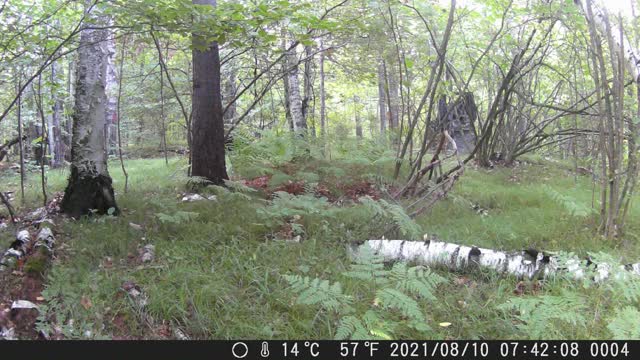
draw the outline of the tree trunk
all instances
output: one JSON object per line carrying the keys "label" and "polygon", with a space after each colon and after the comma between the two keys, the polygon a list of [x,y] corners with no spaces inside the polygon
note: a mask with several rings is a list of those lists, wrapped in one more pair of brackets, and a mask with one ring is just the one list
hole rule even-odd
{"label": "tree trunk", "polygon": [[107,51],[107,60],[106,83],[105,91],[106,95],[105,118],[105,149],[107,157],[115,152],[114,150],[117,144],[116,116],[116,91],[118,84],[115,63],[114,64],[115,46],[115,41],[106,41]]}
{"label": "tree trunk", "polygon": [[[302,111],[305,124],[309,125],[309,119],[313,117],[311,117],[313,107],[312,106],[312,101],[315,102],[312,97],[312,74],[313,58],[311,46],[304,46],[306,60],[304,64],[303,92],[302,107]],[[315,126],[311,126],[310,129],[312,137],[315,137]],[[315,121],[311,124],[315,125]]]}
{"label": "tree trunk", "polygon": [[[321,135],[324,141],[326,135],[326,102],[325,83],[324,60],[325,56],[323,51],[320,54],[319,65],[320,87],[320,119]],[[322,48],[323,45],[321,41],[320,47]]]}
{"label": "tree trunk", "polygon": [[[228,64],[229,70],[227,74],[227,80],[224,84],[224,91],[222,100],[225,104],[224,108],[231,101],[235,98],[237,93],[236,78],[236,69],[230,64]],[[230,104],[227,110],[224,114],[224,123],[229,125],[233,124],[234,120],[236,116],[236,102]]]}
{"label": "tree trunk", "polygon": [[354,107],[355,125],[356,138],[361,139],[363,136],[363,131],[360,116],[358,107],[359,103],[359,100],[357,96],[354,96],[353,100],[354,102]]}
{"label": "tree trunk", "polygon": [[[620,73],[616,59],[616,52],[614,48],[617,46],[619,51],[624,51],[624,42],[620,42],[615,45],[612,36],[612,30],[606,12],[597,12],[598,8],[594,7],[591,0],[586,1],[586,16],[589,29],[592,49],[591,58],[594,71],[594,83],[603,96],[604,100],[604,109],[602,99],[598,96],[598,106],[600,117],[599,127],[600,133],[600,144],[602,176],[601,185],[601,219],[599,230],[610,240],[618,235],[619,227],[618,217],[619,211],[620,175],[623,171],[621,154],[622,148],[622,137],[618,134],[622,129],[622,99],[619,94],[620,90],[619,82],[623,81],[624,72]],[[611,66],[613,71],[613,88],[609,86],[608,73],[601,39],[596,29],[596,25],[600,27],[605,37],[612,60]],[[636,67],[629,67],[630,72],[636,71]],[[634,79],[638,78],[634,74]]]}
{"label": "tree trunk", "polygon": [[[583,12],[587,13],[588,20],[593,22],[604,34],[614,42],[614,47],[623,53],[624,65],[632,76],[635,82],[640,82],[640,55],[636,53],[635,48],[630,43],[627,37],[619,35],[616,28],[607,25],[608,19],[608,15],[599,4],[591,0],[586,3],[591,5],[592,16],[588,14],[586,9],[582,9]],[[581,1],[580,4],[582,6]]]}
{"label": "tree trunk", "polygon": [[307,126],[303,111],[303,105],[298,76],[299,68],[298,63],[298,59],[295,48],[291,49],[287,55],[287,66],[289,71],[287,76],[288,82],[289,105],[290,109],[294,132],[299,136],[304,136],[306,132]]}
{"label": "tree trunk", "polygon": [[382,60],[380,60],[377,73],[378,79],[378,101],[380,128],[380,132],[382,136],[385,133],[387,125],[386,105],[385,84],[385,77],[384,66]]}
{"label": "tree trunk", "polygon": [[[164,89],[164,73],[162,64],[163,60],[161,50],[158,55],[159,60],[160,72],[160,109],[161,131],[161,145],[163,152],[165,160],[165,164],[168,165],[167,145],[166,132],[166,125]],[[119,109],[120,108],[122,80],[122,65],[123,61],[121,59],[121,65],[118,90],[118,97],[117,104]],[[121,134],[120,122],[118,118],[118,134]],[[118,137],[120,145],[121,142],[120,135]],[[118,109],[118,116],[120,112]],[[121,154],[121,151],[118,153]]]}
{"label": "tree trunk", "polygon": [[[290,102],[289,87],[289,80],[286,74],[283,78],[284,103],[285,111],[285,117],[288,124],[291,132],[294,133],[294,126],[291,114]],[[286,30],[286,26],[283,26],[281,32],[281,49],[284,53],[287,51]],[[288,59],[285,55],[285,60],[283,63],[283,72],[287,72],[289,64],[287,60]]]}
{"label": "tree trunk", "polygon": [[[355,251],[361,251],[366,247],[383,256],[386,261],[405,261],[427,266],[445,266],[453,270],[475,269],[479,267],[491,269],[499,273],[509,274],[522,278],[542,278],[556,273],[561,270],[569,272],[574,279],[582,279],[586,276],[585,269],[581,264],[580,259],[574,257],[562,264],[554,257],[533,249],[521,251],[506,252],[431,240],[421,241],[391,240],[368,240]],[[613,274],[620,277],[629,274],[640,275],[640,263],[625,265],[618,269],[614,269],[610,264],[602,263],[595,266],[594,280],[598,282],[607,279]]]}
{"label": "tree trunk", "polygon": [[387,70],[389,74],[389,106],[390,104],[389,113],[389,129],[397,129],[399,125],[400,98],[400,92],[398,76],[393,66],[389,66]]}
{"label": "tree trunk", "polygon": [[[193,40],[194,48],[192,52],[193,66],[193,93],[192,106],[193,110],[192,131],[193,140],[192,147],[192,176],[204,177],[213,184],[220,185],[224,184],[224,180],[228,179],[225,162],[224,133],[224,124],[221,91],[220,66],[219,48],[216,42],[206,44],[205,39],[193,33]],[[193,4],[200,5],[216,6],[216,0],[193,0]],[[208,47],[203,51],[198,49],[203,47]]]}
{"label": "tree trunk", "polygon": [[[123,88],[124,68],[124,63],[126,47],[126,43],[127,37],[123,35],[122,42],[121,51],[118,75],[118,91],[116,100],[117,102],[116,108],[117,114],[117,125],[118,147],[118,154],[120,162],[124,177],[125,177],[124,192],[127,193],[128,189],[128,174],[125,167],[123,158],[122,143],[121,122],[123,118],[121,108],[122,110],[122,92]],[[166,158],[166,150],[165,152],[165,160]],[[162,68],[161,73],[162,75]]]}
{"label": "tree trunk", "polygon": [[[65,118],[65,134],[63,138],[64,140],[64,148],[65,146],[64,159],[67,161],[71,162],[71,146],[72,140],[73,124],[72,117],[68,114]],[[74,78],[76,66],[76,55],[69,62],[67,72],[67,93],[69,97],[75,98],[75,89],[74,84],[75,78]]]}
{"label": "tree trunk", "polygon": [[[637,183],[639,168],[637,152],[638,146],[637,141],[640,137],[640,83],[636,80],[636,119],[631,119],[629,122],[629,128],[631,135],[628,141],[628,160],[629,174],[626,181],[622,196],[628,195],[624,199],[624,205],[621,220],[622,226],[626,220],[631,201],[634,196]],[[638,37],[638,26],[633,27],[636,41],[635,48],[639,48],[640,40]],[[631,4],[632,8],[632,18],[637,20],[635,9],[635,4],[632,0]]]}
{"label": "tree trunk", "polygon": [[49,124],[46,124],[47,120],[44,114],[43,105],[42,91],[41,80],[41,75],[38,78],[38,91],[36,97],[36,104],[41,120],[41,139],[39,143],[39,147],[41,152],[41,159],[40,163],[41,177],[41,188],[43,196],[43,206],[47,206],[46,179],[45,164],[48,163],[46,154],[47,146],[51,144],[48,133],[46,134]]}
{"label": "tree trunk", "polygon": [[[118,214],[111,178],[108,172],[107,161],[105,154],[105,121],[107,96],[105,91],[107,78],[109,52],[111,48],[107,42],[111,41],[109,29],[93,29],[87,27],[81,31],[78,63],[77,67],[75,103],[73,118],[72,160],[69,179],[61,205],[62,211],[70,216],[78,217],[95,211],[100,214],[109,213],[114,215]],[[101,9],[94,6],[87,15],[94,20],[90,23],[109,24],[108,16],[100,13]]]}
{"label": "tree trunk", "polygon": [[9,149],[13,146],[17,144],[20,144],[23,139],[19,136],[6,142],[4,144],[0,144],[0,161],[4,160],[4,158],[8,153]]}
{"label": "tree trunk", "polygon": [[50,141],[53,145],[50,150],[51,158],[51,164],[52,168],[56,168],[62,166],[64,161],[65,148],[65,144],[62,138],[61,117],[63,103],[57,91],[58,75],[57,66],[57,62],[53,62],[51,66],[51,77],[53,105],[50,128]]}
{"label": "tree trunk", "polygon": [[[17,114],[16,112],[18,129],[19,147],[20,171],[21,202],[24,206],[25,202],[25,165],[23,137],[23,128],[21,112],[22,110],[22,94],[19,94],[17,101]],[[22,70],[18,75],[18,85],[17,89],[21,89],[22,87],[21,83],[22,79]]]}

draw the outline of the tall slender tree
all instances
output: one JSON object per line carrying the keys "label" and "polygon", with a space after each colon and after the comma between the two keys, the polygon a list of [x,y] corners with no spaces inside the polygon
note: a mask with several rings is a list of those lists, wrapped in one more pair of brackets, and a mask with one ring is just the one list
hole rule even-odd
{"label": "tall slender tree", "polygon": [[[320,117],[321,135],[323,142],[326,141],[326,104],[325,81],[325,71],[324,64],[325,56],[324,51],[320,53],[319,67],[320,85]],[[320,48],[323,48],[323,44],[321,40],[320,44]]]}
{"label": "tall slender tree", "polygon": [[54,168],[62,166],[64,159],[65,146],[62,138],[61,119],[63,102],[58,93],[58,70],[57,63],[53,62],[51,66],[51,92],[53,101],[51,119],[49,127],[50,135],[50,141],[53,145],[50,150],[51,158],[51,166]]}

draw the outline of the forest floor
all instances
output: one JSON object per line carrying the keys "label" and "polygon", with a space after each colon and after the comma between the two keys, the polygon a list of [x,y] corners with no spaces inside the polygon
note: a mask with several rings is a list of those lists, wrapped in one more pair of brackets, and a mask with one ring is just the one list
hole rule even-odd
{"label": "forest floor", "polygon": [[[216,195],[214,200],[183,202],[187,178],[183,175],[186,164],[184,158],[128,160],[129,192],[123,193],[124,179],[116,161],[110,164],[121,215],[72,220],[59,216],[52,218],[57,241],[55,261],[41,276],[42,291],[24,295],[39,299],[40,314],[30,337],[121,339],[163,339],[187,337],[194,339],[258,338],[263,339],[333,339],[340,317],[334,312],[298,303],[284,275],[301,275],[337,281],[355,298],[354,307],[370,308],[367,297],[371,291],[356,279],[342,276],[351,264],[346,244],[371,239],[402,237],[404,223],[376,216],[375,209],[358,201],[358,197],[384,198],[385,190],[380,161],[297,159],[269,163],[245,160],[240,153],[231,159],[235,181],[232,190],[208,187],[201,192],[205,196]],[[640,205],[636,198],[624,236],[610,243],[595,234],[597,215],[592,209],[592,184],[590,176],[576,176],[569,163],[536,157],[511,168],[479,169],[469,168],[446,199],[415,220],[421,232],[452,242],[506,250],[518,250],[532,247],[547,251],[565,250],[585,257],[589,253],[605,252],[623,263],[640,261]],[[622,295],[613,294],[610,288],[553,279],[541,283],[500,276],[492,272],[456,273],[435,269],[444,281],[437,286],[436,301],[423,299],[419,303],[430,327],[429,332],[392,331],[392,338],[468,339],[521,338],[611,338],[617,311],[627,302]],[[21,268],[0,278],[1,301],[7,302],[26,279]],[[29,173],[26,204],[18,209],[22,214],[42,205],[38,173]],[[48,173],[49,196],[63,191],[68,170],[55,170]],[[523,298],[536,316],[535,321],[503,306],[516,298],[522,307]],[[18,178],[13,174],[0,175],[4,190],[19,191]],[[14,231],[0,230],[0,243],[8,246],[13,241]],[[572,297],[573,310],[556,302],[558,296]]]}

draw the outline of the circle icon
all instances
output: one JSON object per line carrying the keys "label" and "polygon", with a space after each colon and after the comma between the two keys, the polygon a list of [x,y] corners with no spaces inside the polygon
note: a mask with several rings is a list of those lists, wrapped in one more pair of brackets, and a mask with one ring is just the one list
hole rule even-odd
{"label": "circle icon", "polygon": [[235,358],[240,359],[241,359],[247,356],[248,352],[248,347],[245,343],[241,342],[236,342],[232,347],[232,353]]}

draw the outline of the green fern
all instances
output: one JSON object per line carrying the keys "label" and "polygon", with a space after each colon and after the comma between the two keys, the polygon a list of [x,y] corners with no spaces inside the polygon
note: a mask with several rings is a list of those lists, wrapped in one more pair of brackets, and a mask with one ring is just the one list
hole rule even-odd
{"label": "green fern", "polygon": [[369,331],[374,337],[386,340],[393,340],[392,334],[397,326],[392,322],[385,319],[384,314],[380,314],[380,312],[375,309],[371,309],[366,311],[364,315],[362,316],[362,320]]}
{"label": "green fern", "polygon": [[404,263],[396,263],[389,273],[389,277],[390,283],[395,284],[396,288],[401,291],[429,300],[436,300],[434,293],[436,287],[440,284],[445,282],[446,280],[442,277],[421,266],[409,267]]}
{"label": "green fern", "polygon": [[269,181],[269,186],[272,187],[276,187],[281,185],[289,181],[293,180],[293,177],[285,173],[278,171],[273,174]]}
{"label": "green fern", "polygon": [[521,322],[517,325],[530,339],[552,338],[562,336],[562,331],[559,325],[563,324],[573,326],[585,326],[586,320],[583,314],[586,307],[584,300],[579,294],[567,291],[560,296],[546,295],[535,297],[519,297],[513,298],[503,304],[498,306],[498,309],[509,311],[515,311],[517,319]]}
{"label": "green fern", "polygon": [[620,293],[626,302],[640,302],[640,279],[635,276],[631,276],[627,273],[624,273],[624,276],[618,276],[614,275],[613,278],[616,280],[610,284],[615,284],[612,292]]}
{"label": "green fern", "polygon": [[301,216],[307,216],[312,215],[324,218],[329,218],[333,216],[335,209],[331,208],[326,198],[317,198],[311,195],[294,195],[284,192],[276,192],[273,199],[267,207],[258,209],[258,213],[265,223],[269,225],[275,225],[279,224],[285,219],[296,215]]}
{"label": "green fern", "polygon": [[232,191],[238,192],[246,194],[255,193],[257,190],[254,189],[242,183],[243,182],[226,180],[225,179],[224,183],[227,188]]}
{"label": "green fern", "polygon": [[353,262],[350,267],[350,270],[343,273],[342,275],[348,277],[367,281],[371,282],[376,280],[380,283],[385,281],[385,277],[388,273],[388,271],[384,269],[384,257],[375,253],[370,247],[362,247],[359,252],[354,258]]}
{"label": "green fern", "polygon": [[335,336],[335,340],[343,340],[350,339],[357,340],[370,339],[371,337],[368,330],[363,323],[358,317],[354,316],[345,316],[340,320]]}
{"label": "green fern", "polygon": [[199,216],[199,213],[195,212],[181,211],[177,211],[172,214],[167,214],[160,212],[155,214],[159,221],[163,223],[167,223],[178,224],[189,222]]}
{"label": "green fern", "polygon": [[372,310],[368,310],[361,318],[352,315],[343,317],[339,322],[334,339],[337,340],[344,340],[348,339],[357,340],[392,340],[393,324],[387,321],[376,311]]}
{"label": "green fern", "polygon": [[636,340],[640,339],[640,312],[636,307],[628,306],[617,311],[615,315],[610,321],[607,327],[612,334],[614,339],[619,340]]}
{"label": "green fern", "polygon": [[368,196],[359,197],[359,202],[365,206],[368,210],[372,212],[374,217],[381,219],[389,219],[392,225],[396,227],[401,235],[413,239],[418,239],[421,235],[421,228],[411,219],[400,205],[392,204],[383,199],[375,200]]}
{"label": "green fern", "polygon": [[257,201],[257,199],[252,198],[249,194],[256,191],[255,190],[239,182],[234,182],[230,181],[225,183],[226,187],[221,186],[213,185],[209,187],[215,195],[220,197],[220,200],[224,201],[227,200],[232,201],[237,200],[242,202],[253,201]]}
{"label": "green fern", "polygon": [[557,203],[561,205],[568,210],[571,215],[575,217],[587,217],[594,214],[596,211],[595,209],[589,206],[579,203],[575,199],[571,197],[560,193],[548,186],[545,186],[545,189],[551,198]]}
{"label": "green fern", "polygon": [[188,177],[188,179],[187,184],[190,189],[198,189],[204,187],[205,187],[211,184],[211,181],[205,177],[195,176],[190,176],[192,177]]}
{"label": "green fern", "polygon": [[412,239],[419,239],[421,235],[421,230],[419,226],[407,215],[404,209],[399,205],[391,204],[384,200],[379,200],[387,212],[393,219],[399,230],[402,235],[408,237]]}
{"label": "green fern", "polygon": [[[291,284],[291,291],[298,295],[296,303],[309,306],[315,305],[333,311],[333,316],[337,316],[338,326],[335,333],[335,339],[392,339],[401,334],[417,332],[422,337],[427,337],[433,332],[422,309],[425,301],[435,299],[434,294],[436,287],[445,280],[422,267],[410,267],[400,262],[390,269],[385,269],[383,258],[365,249],[356,256],[348,271],[344,272],[342,276],[358,279],[360,286],[351,289],[347,296],[338,282],[331,284],[326,280],[290,275],[283,276]],[[352,306],[352,299],[359,299],[357,306]],[[361,305],[367,306],[364,310]]]}
{"label": "green fern", "polygon": [[385,288],[378,291],[376,295],[376,299],[379,304],[387,308],[399,310],[404,317],[417,321],[425,322],[425,317],[420,308],[416,300],[399,290],[391,288]]}
{"label": "green fern", "polygon": [[319,305],[329,311],[336,311],[343,307],[349,307],[351,300],[348,296],[344,295],[342,291],[341,285],[338,281],[330,285],[329,281],[316,278],[304,277],[296,275],[285,275],[284,278],[288,281],[292,291],[298,294],[296,302],[303,305]]}

